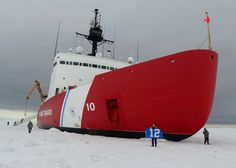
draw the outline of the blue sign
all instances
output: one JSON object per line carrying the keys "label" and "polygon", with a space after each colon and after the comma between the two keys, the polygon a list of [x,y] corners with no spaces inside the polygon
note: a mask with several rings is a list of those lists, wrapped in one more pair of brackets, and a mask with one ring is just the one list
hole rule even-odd
{"label": "blue sign", "polygon": [[147,128],[145,131],[146,138],[154,138],[163,139],[163,131],[161,129],[155,128],[156,129],[151,128]]}

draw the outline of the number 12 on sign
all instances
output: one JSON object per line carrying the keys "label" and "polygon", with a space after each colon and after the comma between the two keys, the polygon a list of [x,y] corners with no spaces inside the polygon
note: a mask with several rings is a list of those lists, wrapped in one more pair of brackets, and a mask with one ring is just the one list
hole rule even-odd
{"label": "number 12 on sign", "polygon": [[163,133],[161,129],[157,129],[147,128],[145,131],[146,138],[154,138],[152,137],[156,138],[161,139],[163,138]]}

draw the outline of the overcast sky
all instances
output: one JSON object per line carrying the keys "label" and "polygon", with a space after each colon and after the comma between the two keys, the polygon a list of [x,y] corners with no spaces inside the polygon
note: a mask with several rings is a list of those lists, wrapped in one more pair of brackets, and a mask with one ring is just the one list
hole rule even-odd
{"label": "overcast sky", "polygon": [[[218,121],[232,123],[236,123],[236,75],[234,74],[236,71],[236,45],[235,41],[236,27],[235,17],[236,15],[236,2],[232,0],[165,0],[55,0],[0,0],[0,99],[0,108],[20,108],[24,109],[26,94],[31,87],[35,79],[39,80],[45,92],[47,92],[52,68],[53,58],[57,27],[60,20],[61,24],[61,29],[58,47],[60,51],[66,51],[77,44],[75,38],[75,32],[88,33],[90,19],[93,15],[94,8],[98,8],[102,13],[102,24],[106,39],[114,39],[114,33],[116,42],[115,53],[115,58],[125,60],[130,56],[136,56],[136,48],[137,40],[139,40],[139,59],[142,61],[148,60],[169,54],[185,50],[197,48],[207,35],[206,25],[203,21],[205,11],[207,10],[212,20],[211,27],[213,49],[219,53],[219,62],[217,84],[215,99],[210,121]],[[38,105],[39,99],[35,93],[30,104],[31,107]],[[86,43],[79,41],[78,44],[83,46],[87,51]]]}

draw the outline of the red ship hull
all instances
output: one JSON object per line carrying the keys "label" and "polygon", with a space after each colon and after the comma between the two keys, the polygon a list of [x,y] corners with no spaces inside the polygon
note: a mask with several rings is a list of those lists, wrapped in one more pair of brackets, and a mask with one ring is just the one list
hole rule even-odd
{"label": "red ship hull", "polygon": [[[144,131],[154,123],[164,131],[164,138],[177,141],[184,139],[194,134],[202,128],[208,119],[212,106],[214,97],[218,60],[218,56],[216,52],[208,50],[190,50],[159,58],[102,74],[96,76],[89,90],[84,104],[80,127],[63,127],[60,123],[60,118],[64,107],[63,107],[68,95],[75,89],[72,89],[66,93],[62,93],[49,99],[40,106],[37,119],[39,127],[43,128],[56,127],[65,130],[76,132],[91,133],[121,137],[139,137],[144,136]],[[92,112],[89,106],[91,102],[96,106],[96,110]],[[50,115],[41,115],[41,113],[50,110]]]}

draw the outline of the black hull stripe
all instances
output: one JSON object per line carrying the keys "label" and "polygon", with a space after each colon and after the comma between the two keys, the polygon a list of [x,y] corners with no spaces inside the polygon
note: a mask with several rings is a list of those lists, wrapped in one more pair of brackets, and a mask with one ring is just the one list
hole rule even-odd
{"label": "black hull stripe", "polygon": [[[95,135],[99,135],[111,137],[126,138],[141,138],[145,137],[145,132],[126,131],[106,130],[86,129],[75,128],[61,127],[60,127],[54,127],[62,131],[70,132],[75,133],[84,134]],[[183,134],[165,134],[165,132],[163,136],[165,140],[173,141],[177,142],[185,139],[193,135]],[[53,127],[48,126],[39,126],[39,128],[44,129],[49,129]]]}

